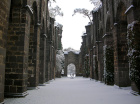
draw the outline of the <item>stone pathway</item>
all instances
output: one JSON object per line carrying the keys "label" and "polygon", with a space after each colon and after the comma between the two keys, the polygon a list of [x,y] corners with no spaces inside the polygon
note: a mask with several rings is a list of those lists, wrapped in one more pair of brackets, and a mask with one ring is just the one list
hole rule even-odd
{"label": "stone pathway", "polygon": [[63,78],[57,79],[51,82],[49,83],[51,84],[46,84],[46,86],[39,86],[39,89],[37,90],[30,90],[28,91],[29,95],[23,98],[6,98],[5,100],[5,104],[140,104],[140,96],[135,96],[130,93],[130,90],[122,89],[117,88],[113,86],[108,86],[102,83],[98,82],[96,82],[87,78],[78,77],[73,79],[67,78]]}

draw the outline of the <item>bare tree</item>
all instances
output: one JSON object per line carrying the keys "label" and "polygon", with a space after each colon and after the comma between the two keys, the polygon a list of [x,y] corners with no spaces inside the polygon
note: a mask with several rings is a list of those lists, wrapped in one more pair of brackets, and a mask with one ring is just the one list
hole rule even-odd
{"label": "bare tree", "polygon": [[[74,14],[72,15],[73,17],[76,13],[83,14],[84,17],[88,17],[88,18],[90,21],[91,23],[92,21],[91,17],[92,19],[92,14],[90,10],[83,8],[77,8],[74,10]],[[93,10],[92,11],[94,12],[98,10],[102,5],[102,2],[99,0],[89,0],[94,6]]]}
{"label": "bare tree", "polygon": [[62,16],[63,16],[63,12],[62,12],[60,7],[59,6],[55,6],[57,7],[51,8],[49,10],[51,16],[56,17],[57,15]]}
{"label": "bare tree", "polygon": [[[55,18],[57,16],[63,16],[63,12],[62,12],[60,7],[57,5],[56,4],[56,0],[50,0],[49,5],[49,12],[51,17]],[[55,7],[52,6],[53,2],[55,5]]]}
{"label": "bare tree", "polygon": [[76,13],[83,14],[84,17],[89,17],[87,18],[91,21],[89,22],[93,21],[91,19],[92,15],[90,11],[84,8],[77,8],[74,10],[74,14],[72,15],[73,17]]}
{"label": "bare tree", "polygon": [[101,7],[102,7],[102,3],[101,0],[88,0],[94,5],[93,12],[96,11]]}

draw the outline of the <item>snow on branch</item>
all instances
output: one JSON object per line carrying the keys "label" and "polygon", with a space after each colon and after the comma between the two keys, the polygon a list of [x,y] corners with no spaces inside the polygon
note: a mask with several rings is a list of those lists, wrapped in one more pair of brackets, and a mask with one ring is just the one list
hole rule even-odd
{"label": "snow on branch", "polygon": [[102,3],[101,0],[88,0],[96,7],[93,8],[93,12],[99,11],[97,10],[102,7]]}
{"label": "snow on branch", "polygon": [[76,8],[74,11],[73,15],[72,15],[73,17],[76,13],[83,14],[83,17],[89,17],[87,18],[91,21],[89,22],[93,21],[91,19],[92,15],[90,11],[84,8]]}
{"label": "snow on branch", "polygon": [[57,16],[63,16],[63,12],[62,12],[60,7],[56,4],[56,0],[50,0],[49,3],[49,11],[50,17],[55,18]]}
{"label": "snow on branch", "polygon": [[58,15],[61,16],[63,16],[63,12],[62,12],[60,7],[58,6],[57,6],[53,8],[52,7],[50,8],[49,9],[50,16],[54,18]]}

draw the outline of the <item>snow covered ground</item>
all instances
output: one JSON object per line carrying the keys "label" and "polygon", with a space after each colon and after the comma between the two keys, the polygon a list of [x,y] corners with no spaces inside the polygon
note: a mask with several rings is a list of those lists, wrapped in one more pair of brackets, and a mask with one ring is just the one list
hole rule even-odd
{"label": "snow covered ground", "polygon": [[64,77],[64,78],[57,79],[51,82],[45,86],[39,86],[39,89],[37,90],[32,90],[28,91],[29,95],[23,98],[9,98],[5,99],[5,104],[140,104],[140,96],[135,96],[130,93],[130,89],[120,89],[115,86],[108,86],[102,83],[91,80],[88,78],[77,77],[73,79]]}

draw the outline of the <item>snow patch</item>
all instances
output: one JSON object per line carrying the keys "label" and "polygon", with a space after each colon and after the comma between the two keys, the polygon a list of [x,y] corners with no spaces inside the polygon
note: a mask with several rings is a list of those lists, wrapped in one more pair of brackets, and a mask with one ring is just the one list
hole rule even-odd
{"label": "snow patch", "polygon": [[128,24],[127,29],[130,29],[131,27],[131,31],[132,31],[135,24],[139,22],[137,21],[133,21],[132,23]]}
{"label": "snow patch", "polygon": [[119,23],[114,23],[114,27],[115,26]]}
{"label": "snow patch", "polygon": [[135,6],[131,5],[125,12],[125,14],[132,8]]}
{"label": "snow patch", "polygon": [[64,63],[65,59],[64,54],[62,50],[58,50],[56,56],[56,70],[60,72],[64,69]]}
{"label": "snow patch", "polygon": [[31,6],[28,5],[24,6],[27,7],[30,11],[33,15],[33,8],[32,10]]}

